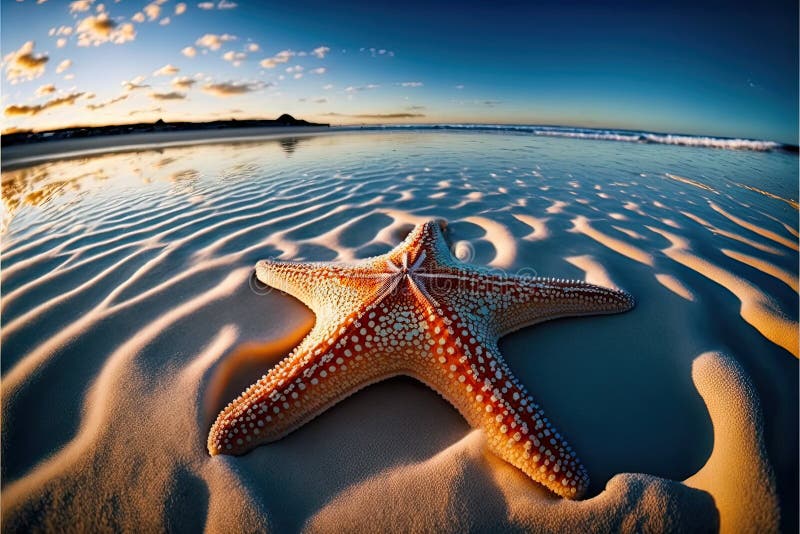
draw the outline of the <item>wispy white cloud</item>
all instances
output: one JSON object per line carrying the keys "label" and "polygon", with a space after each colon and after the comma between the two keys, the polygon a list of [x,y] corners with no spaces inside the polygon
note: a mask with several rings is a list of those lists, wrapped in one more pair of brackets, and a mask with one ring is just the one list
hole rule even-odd
{"label": "wispy white cloud", "polygon": [[349,93],[362,92],[362,91],[375,89],[381,86],[378,84],[369,84],[364,86],[349,86],[344,90]]}
{"label": "wispy white cloud", "polygon": [[260,50],[260,48],[258,44],[256,43],[249,43],[247,46],[247,51],[252,52],[256,52]]}
{"label": "wispy white cloud", "polygon": [[159,25],[164,26],[169,25],[171,21],[171,18],[169,17],[164,17],[159,21]]}
{"label": "wispy white cloud", "polygon": [[159,16],[161,11],[161,7],[157,2],[153,2],[146,5],[143,10],[147,17],[149,21],[155,21]]}
{"label": "wispy white cloud", "polygon": [[334,85],[332,84],[327,84],[322,87],[323,90],[329,90],[334,88]]}
{"label": "wispy white cloud", "polygon": [[176,74],[181,69],[171,64],[167,64],[153,72],[153,76],[170,76]]}
{"label": "wispy white cloud", "polygon": [[365,53],[369,53],[373,57],[385,56],[386,57],[394,57],[395,53],[393,51],[385,49],[378,49],[374,47],[367,48],[365,47],[361,47],[358,52]]}
{"label": "wispy white cloud", "polygon": [[181,2],[181,3],[176,4],[174,14],[177,16],[181,15],[186,12],[187,8],[187,7],[186,3]]}
{"label": "wispy white cloud", "polygon": [[247,54],[243,52],[228,51],[222,56],[225,61],[230,61],[235,67],[241,65],[241,62],[247,58]]}
{"label": "wispy white cloud", "polygon": [[279,64],[283,64],[288,62],[295,54],[292,50],[284,50],[269,58],[263,59],[260,63],[261,66],[265,68],[273,68]]}
{"label": "wispy white cloud", "polygon": [[237,8],[238,4],[234,2],[226,0],[220,0],[215,6],[215,2],[202,2],[197,4],[197,7],[203,10],[207,10],[220,9],[220,10]]}
{"label": "wispy white cloud", "polygon": [[69,4],[70,9],[70,13],[85,12],[89,10],[94,1],[95,0],[75,0]]}
{"label": "wispy white cloud", "polygon": [[55,27],[49,29],[48,34],[50,37],[57,36],[67,36],[72,35],[73,31],[73,26],[62,25],[57,28]]}
{"label": "wispy white cloud", "polygon": [[326,67],[317,67],[319,68],[312,69],[310,72],[314,74],[321,75],[325,73],[326,73],[327,70]]}
{"label": "wispy white cloud", "polygon": [[330,48],[326,46],[322,46],[315,48],[312,52],[313,55],[320,59],[322,59],[330,52]]}
{"label": "wispy white cloud", "polygon": [[196,41],[196,46],[207,48],[213,51],[219,50],[224,42],[232,41],[237,39],[236,36],[228,34],[205,34]]}
{"label": "wispy white cloud", "polygon": [[49,60],[49,56],[45,54],[34,54],[35,43],[32,41],[28,41],[19,49],[4,56],[4,62],[6,66],[6,77],[12,84],[37,78],[44,73],[46,64]]}
{"label": "wispy white cloud", "polygon": [[420,87],[424,85],[422,82],[414,81],[410,82],[401,82],[396,85],[398,85],[404,87]]}
{"label": "wispy white cloud", "polygon": [[56,73],[59,74],[65,71],[71,67],[72,65],[72,60],[68,59],[65,59],[59,63],[56,69]]}
{"label": "wispy white cloud", "polygon": [[191,46],[187,46],[181,50],[181,52],[184,56],[192,58],[196,56],[197,52],[195,48]]}
{"label": "wispy white cloud", "polygon": [[151,86],[149,85],[141,83],[145,80],[145,76],[138,76],[129,81],[123,81],[121,84],[125,91],[131,91],[148,88]]}

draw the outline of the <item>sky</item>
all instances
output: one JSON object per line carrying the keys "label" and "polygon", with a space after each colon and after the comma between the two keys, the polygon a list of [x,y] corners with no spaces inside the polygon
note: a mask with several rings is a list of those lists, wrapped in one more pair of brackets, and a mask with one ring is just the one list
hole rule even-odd
{"label": "sky", "polygon": [[336,124],[389,123],[468,123],[551,124],[751,138],[797,143],[798,115],[798,4],[789,0],[741,3],[701,0],[690,2],[511,1],[479,2],[286,1],[224,0],[197,2],[114,0],[2,0],[0,15],[3,131],[136,122],[262,118],[274,118],[283,113],[312,121]]}

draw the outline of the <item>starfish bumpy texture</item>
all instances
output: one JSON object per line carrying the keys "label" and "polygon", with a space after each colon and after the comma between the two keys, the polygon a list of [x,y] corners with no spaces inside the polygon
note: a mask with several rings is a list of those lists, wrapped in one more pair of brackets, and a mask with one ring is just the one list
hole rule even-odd
{"label": "starfish bumpy texture", "polygon": [[210,430],[207,447],[211,454],[243,454],[257,446],[281,438],[361,388],[396,375],[408,375],[430,386],[457,409],[472,427],[482,429],[493,452],[557,494],[567,498],[580,498],[588,485],[588,476],[575,454],[506,365],[498,351],[497,338],[522,327],[559,317],[623,312],[633,307],[633,299],[625,292],[580,282],[515,275],[502,275],[457,261],[450,253],[439,225],[432,221],[416,226],[404,241],[389,253],[352,264],[287,262],[264,260],[255,265],[258,279],[303,301],[317,316],[313,329],[294,351],[224,409]]}

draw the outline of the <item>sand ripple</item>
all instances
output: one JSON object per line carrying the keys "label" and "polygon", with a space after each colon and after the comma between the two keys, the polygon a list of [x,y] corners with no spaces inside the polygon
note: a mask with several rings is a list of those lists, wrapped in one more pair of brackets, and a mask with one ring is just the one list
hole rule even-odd
{"label": "sand ripple", "polygon": [[[796,503],[797,458],[797,220],[785,190],[767,196],[735,171],[759,167],[797,182],[789,155],[706,151],[689,165],[678,147],[626,144],[624,160],[610,143],[467,133],[370,133],[148,150],[46,163],[2,175],[15,193],[5,208],[2,244],[2,513],[6,529],[139,530],[275,531],[386,530],[480,530],[499,525],[509,530],[641,530],[772,529],[778,522],[777,502]],[[282,357],[312,327],[314,316],[295,299],[251,284],[252,265],[262,258],[347,261],[387,252],[415,224],[431,218],[444,219],[456,255],[497,270],[571,278],[624,287],[637,296],[638,308],[626,316],[560,321],[519,332],[503,343],[510,365],[567,432],[590,470],[593,497],[578,504],[555,500],[522,475],[487,453],[482,439],[442,400],[412,380],[396,379],[366,389],[286,439],[240,458],[207,457],[204,446],[209,425],[221,407]],[[780,517],[785,530],[797,525],[791,503]]]}

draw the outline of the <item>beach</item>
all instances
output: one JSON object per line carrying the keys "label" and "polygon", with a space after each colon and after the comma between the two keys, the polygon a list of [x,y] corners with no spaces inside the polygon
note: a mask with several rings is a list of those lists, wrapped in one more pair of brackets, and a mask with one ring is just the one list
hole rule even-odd
{"label": "beach", "polygon": [[[3,149],[2,319],[2,511],[4,531],[168,530],[173,531],[452,531],[793,532],[798,527],[798,291],[797,154],[530,135],[512,131],[320,131],[303,128],[296,131],[196,133],[97,138]],[[525,328],[499,340],[506,363],[571,443],[592,481],[584,500],[562,500],[487,450],[483,432],[472,429],[449,403],[414,378],[395,377],[357,392],[281,440],[236,457],[207,454],[208,429],[225,406],[290,352],[313,327],[315,315],[297,299],[251,282],[256,261],[267,259],[349,262],[385,253],[402,241],[414,225],[433,219],[447,221],[445,234],[455,258],[501,272],[581,280],[630,292],[637,306],[625,314],[560,319]]]}

